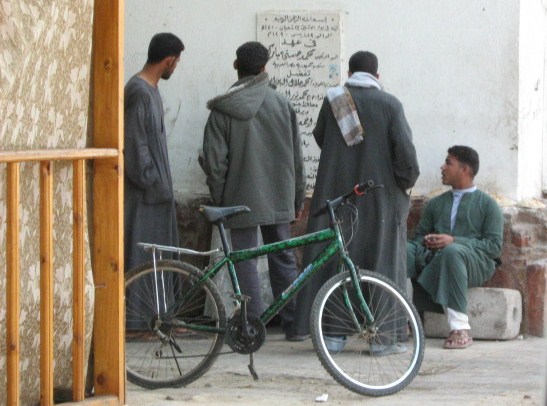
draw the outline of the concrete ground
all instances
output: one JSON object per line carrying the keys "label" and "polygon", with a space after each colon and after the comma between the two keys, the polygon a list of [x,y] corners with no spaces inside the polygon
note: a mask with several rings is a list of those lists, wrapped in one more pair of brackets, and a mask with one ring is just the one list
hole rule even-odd
{"label": "concrete ground", "polygon": [[[545,405],[545,391],[547,356],[547,339],[535,337],[521,338],[508,341],[476,341],[472,346],[464,350],[443,350],[441,339],[427,339],[425,357],[419,374],[408,387],[393,395],[379,398],[364,397],[349,391],[334,381],[321,365],[313,350],[311,340],[295,343],[285,341],[280,330],[268,328],[267,341],[255,355],[255,367],[260,380],[254,381],[248,370],[249,356],[230,353],[220,356],[209,372],[195,382],[184,388],[147,390],[128,383],[127,390],[127,405],[177,406],[182,405],[307,405],[316,404],[335,405],[456,405]],[[325,394],[329,396],[323,404],[317,398]],[[223,351],[231,351],[226,344]]]}

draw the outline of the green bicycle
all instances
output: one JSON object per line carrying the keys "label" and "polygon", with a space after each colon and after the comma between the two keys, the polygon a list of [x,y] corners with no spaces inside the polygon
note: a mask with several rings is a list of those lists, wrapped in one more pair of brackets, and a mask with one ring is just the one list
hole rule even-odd
{"label": "green bicycle", "polygon": [[[221,351],[224,341],[237,353],[250,354],[251,360],[249,367],[256,380],[252,356],[264,343],[266,336],[266,325],[315,273],[333,257],[338,259],[338,273],[326,282],[316,296],[311,310],[310,333],[315,351],[323,366],[334,379],[349,390],[365,395],[380,396],[392,394],[406,387],[418,373],[424,356],[424,337],[423,328],[417,312],[404,293],[388,279],[376,272],[357,270],[347,254],[343,232],[336,214],[338,208],[348,205],[354,208],[350,200],[353,196],[362,195],[382,186],[371,181],[355,186],[353,191],[325,203],[324,209],[330,217],[331,225],[328,229],[246,250],[232,251],[228,243],[223,223],[226,218],[250,210],[243,206],[219,208],[201,205],[200,211],[209,221],[218,226],[223,249],[201,252],[187,249],[149,244],[140,244],[152,253],[152,261],[129,271],[126,276],[126,363],[127,377],[132,383],[146,388],[177,387],[184,386],[196,380],[209,370]],[[326,247],[302,272],[296,280],[258,317],[246,313],[247,298],[241,294],[233,263],[318,242],[327,242]],[[224,267],[228,269],[234,293],[233,299],[237,309],[227,318],[222,297],[212,278]],[[222,251],[221,259],[202,271],[183,261],[160,259],[163,252],[209,256]],[[343,348],[330,351],[326,341],[333,337],[343,341]]]}

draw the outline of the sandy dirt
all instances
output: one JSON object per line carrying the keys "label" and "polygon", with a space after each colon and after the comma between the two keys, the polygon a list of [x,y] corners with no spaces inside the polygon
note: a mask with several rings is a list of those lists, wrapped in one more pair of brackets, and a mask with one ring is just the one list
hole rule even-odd
{"label": "sandy dirt", "polygon": [[[128,382],[127,404],[132,405],[176,406],[181,405],[312,405],[450,405],[454,404],[477,405],[543,405],[546,357],[546,339],[534,338],[500,342],[490,341],[476,341],[474,345],[465,350],[449,351],[442,349],[442,341],[437,339],[426,339],[426,354],[419,374],[409,386],[397,394],[379,398],[365,397],[351,392],[334,381],[321,365],[313,350],[311,340],[298,343],[287,342],[279,331],[268,332],[267,342],[254,356],[255,367],[260,379],[254,380],[248,370],[249,356],[231,353],[221,355],[209,371],[200,379],[186,387],[151,390],[140,388]],[[224,351],[231,351],[226,345]],[[318,400],[327,397],[324,402]]]}

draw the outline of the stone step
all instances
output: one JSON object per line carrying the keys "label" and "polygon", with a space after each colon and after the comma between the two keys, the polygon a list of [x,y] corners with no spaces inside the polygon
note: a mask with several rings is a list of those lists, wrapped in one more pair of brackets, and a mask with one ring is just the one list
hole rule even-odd
{"label": "stone step", "polygon": [[[468,307],[469,323],[471,327],[471,335],[477,339],[486,339],[505,340],[514,338],[519,334],[522,317],[522,300],[520,292],[514,289],[496,288],[487,288],[480,287],[476,288],[470,288],[468,294]],[[424,329],[427,337],[446,337],[449,333],[449,328],[447,322],[446,315],[437,313],[424,312]]]}

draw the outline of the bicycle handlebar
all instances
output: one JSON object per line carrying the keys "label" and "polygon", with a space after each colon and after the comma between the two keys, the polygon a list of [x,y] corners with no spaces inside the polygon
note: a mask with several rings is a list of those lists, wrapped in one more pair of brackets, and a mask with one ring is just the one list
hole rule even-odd
{"label": "bicycle handlebar", "polygon": [[378,188],[382,188],[385,186],[381,184],[377,185],[376,185],[373,180],[369,180],[365,182],[360,184],[355,185],[355,186],[352,192],[349,193],[345,196],[350,197],[352,193],[358,196],[362,196],[364,195],[371,190]]}
{"label": "bicycle handlebar", "polygon": [[383,184],[376,184],[373,180],[369,180],[360,184],[356,184],[353,189],[349,192],[332,200],[327,200],[324,206],[314,213],[313,216],[316,217],[322,214],[327,211],[330,206],[333,210],[334,209],[351,197],[355,195],[356,196],[363,196],[370,191],[376,189],[385,187]]}

